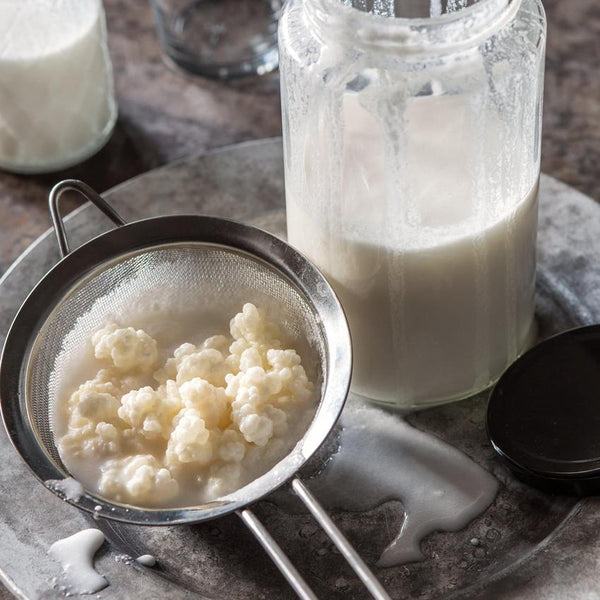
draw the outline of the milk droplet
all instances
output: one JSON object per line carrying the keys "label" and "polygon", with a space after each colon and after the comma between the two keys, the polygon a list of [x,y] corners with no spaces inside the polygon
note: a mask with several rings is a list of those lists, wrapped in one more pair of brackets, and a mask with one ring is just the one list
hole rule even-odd
{"label": "milk droplet", "polygon": [[151,567],[155,566],[157,561],[155,557],[151,555],[147,554],[145,555],[139,556],[135,561],[144,566]]}
{"label": "milk droplet", "polygon": [[84,493],[84,489],[80,482],[71,477],[66,478],[61,480],[60,479],[54,480],[47,480],[43,483],[50,489],[55,491],[64,498],[75,502],[79,500]]}
{"label": "milk droplet", "polygon": [[93,568],[93,557],[104,541],[104,535],[100,530],[91,528],[81,531],[69,537],[57,541],[50,546],[48,554],[62,565],[66,585],[64,587],[66,593],[92,594],[108,586],[108,581]]}
{"label": "milk droplet", "polygon": [[113,557],[116,562],[124,563],[125,564],[130,565],[132,564],[134,559],[129,555],[124,553],[119,553],[121,554],[115,554]]}

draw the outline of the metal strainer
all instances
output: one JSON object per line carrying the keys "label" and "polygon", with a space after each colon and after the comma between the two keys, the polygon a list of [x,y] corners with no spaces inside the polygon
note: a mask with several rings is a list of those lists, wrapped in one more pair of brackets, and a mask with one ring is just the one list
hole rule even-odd
{"label": "metal strainer", "polygon": [[[110,205],[83,182],[68,179],[54,186],[49,197],[50,211],[63,258],[41,280],[22,305],[8,332],[0,365],[0,390],[2,414],[11,442],[41,482],[70,476],[57,453],[52,424],[54,404],[73,372],[80,382],[85,357],[81,354],[92,334],[114,316],[139,328],[149,319],[165,323],[165,329],[176,328],[178,323],[189,323],[194,314],[215,324],[217,330],[224,330],[230,316],[249,300],[264,309],[279,322],[285,338],[298,349],[308,374],[321,392],[315,416],[306,433],[290,453],[265,474],[239,490],[217,500],[194,506],[164,509],[147,509],[113,502],[89,492],[70,502],[79,508],[106,518],[141,525],[168,525],[198,522],[236,512],[257,538],[301,598],[317,598],[247,505],[260,499],[291,479],[291,486],[330,537],[375,598],[389,598],[380,584],[299,478],[295,474],[321,446],[338,419],[347,395],[351,373],[351,345],[348,327],[341,306],[326,280],[311,263],[287,244],[264,231],[220,218],[192,215],[151,218],[126,224]],[[65,190],[79,191],[118,226],[70,252],[57,201]]]}

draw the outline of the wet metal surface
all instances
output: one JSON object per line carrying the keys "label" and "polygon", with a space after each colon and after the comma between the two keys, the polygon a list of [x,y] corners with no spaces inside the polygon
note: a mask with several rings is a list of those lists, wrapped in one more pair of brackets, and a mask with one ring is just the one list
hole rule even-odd
{"label": "wet metal surface", "polygon": [[[393,598],[516,598],[581,599],[599,596],[596,570],[600,547],[600,505],[595,498],[582,501],[545,495],[515,480],[495,457],[484,432],[485,396],[413,414],[407,419],[412,425],[452,444],[493,474],[500,483],[499,493],[489,509],[462,531],[430,534],[421,545],[425,561],[376,571]],[[106,600],[137,597],[168,598],[287,599],[295,596],[239,520],[233,517],[191,527],[141,529],[97,522],[110,540],[97,555],[96,567],[112,584],[100,594]],[[189,159],[147,174],[114,189],[108,197],[126,219],[170,213],[198,212],[233,217],[281,233],[284,225],[282,165],[279,139],[240,146],[204,157]],[[583,321],[600,321],[600,270],[595,264],[600,252],[600,209],[589,199],[552,178],[542,177],[539,247],[538,321],[542,337]],[[45,553],[52,542],[89,526],[91,521],[38,484],[8,442],[3,430],[0,434],[0,539],[0,568],[6,581],[27,598],[59,598],[49,583],[60,569]],[[290,513],[269,502],[262,502],[255,509],[322,599],[360,599],[368,597],[339,554],[308,515]],[[334,519],[371,566],[401,527],[402,515],[398,501],[361,513],[334,512]],[[47,234],[8,272],[0,285],[0,343],[18,306],[35,283],[58,258],[54,237]],[[111,225],[105,218],[87,206],[71,217],[67,226],[74,246]],[[114,559],[124,552],[133,555],[154,554],[159,566],[151,570]]]}

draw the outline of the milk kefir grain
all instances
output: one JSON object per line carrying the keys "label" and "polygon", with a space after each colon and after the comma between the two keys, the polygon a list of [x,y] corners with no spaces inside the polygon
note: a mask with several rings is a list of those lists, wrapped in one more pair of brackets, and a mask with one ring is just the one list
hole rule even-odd
{"label": "milk kefir grain", "polygon": [[109,324],[95,333],[91,340],[99,369],[95,377],[83,383],[56,408],[54,425],[60,456],[72,475],[88,489],[114,501],[140,506],[171,507],[196,505],[233,492],[266,472],[288,453],[306,430],[315,410],[314,386],[307,378],[298,353],[282,344],[278,327],[252,304],[245,304],[242,311],[231,320],[230,335],[211,335],[200,346],[184,342],[163,365],[158,358],[161,350],[154,339],[142,330]]}

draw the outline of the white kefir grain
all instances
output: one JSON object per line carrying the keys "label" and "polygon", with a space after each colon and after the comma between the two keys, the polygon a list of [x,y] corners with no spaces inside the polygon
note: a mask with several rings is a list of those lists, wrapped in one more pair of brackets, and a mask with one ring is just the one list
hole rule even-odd
{"label": "white kefir grain", "polygon": [[277,326],[252,304],[247,304],[230,322],[230,336],[220,335],[209,337],[199,346],[189,343],[181,344],[164,364],[159,362],[160,349],[154,339],[142,330],[110,324],[95,333],[91,340],[100,368],[95,377],[81,384],[70,396],[60,400],[56,410],[55,431],[64,432],[58,439],[58,450],[67,468],[85,487],[110,499],[135,505],[169,507],[199,504],[233,492],[266,472],[289,452],[304,432],[314,412],[313,384],[309,381],[296,350],[283,347]]}

